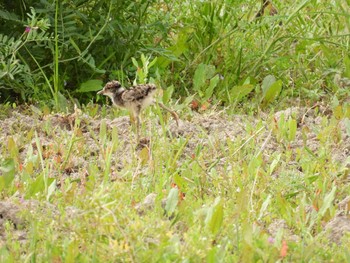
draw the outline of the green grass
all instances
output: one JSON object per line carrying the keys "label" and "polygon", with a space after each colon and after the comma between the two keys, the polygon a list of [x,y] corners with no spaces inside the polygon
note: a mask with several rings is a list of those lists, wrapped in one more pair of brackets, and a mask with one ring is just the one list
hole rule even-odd
{"label": "green grass", "polygon": [[[46,115],[35,108],[15,110],[3,107],[1,111],[12,118],[2,116],[2,141],[0,158],[2,199],[20,208],[16,216],[4,217],[4,235],[1,239],[0,257],[2,262],[32,261],[37,262],[204,262],[274,262],[278,261],[299,262],[349,262],[349,240],[345,235],[340,245],[331,242],[332,236],[324,227],[343,210],[336,205],[349,194],[348,159],[341,155],[349,142],[349,104],[344,104],[324,116],[322,106],[313,109],[301,108],[290,116],[273,113],[251,117],[206,111],[203,115],[183,112],[180,136],[168,136],[163,132],[176,130],[173,120],[164,118],[164,130],[157,122],[159,115],[155,110],[146,112],[144,116],[143,132],[151,140],[149,149],[136,150],[133,142],[135,137],[126,118],[120,118],[125,112],[105,109],[107,120],[95,113],[92,104],[82,112],[71,115]],[[155,202],[148,206],[142,204],[146,196],[152,193],[156,194]],[[15,238],[18,231],[24,231],[24,239]],[[14,218],[24,218],[15,227]],[[307,110],[308,116],[302,117]]]}
{"label": "green grass", "polygon": [[[349,183],[350,108],[349,95],[350,62],[349,55],[349,9],[344,1],[273,1],[278,13],[273,16],[267,14],[255,19],[261,1],[178,1],[166,3],[155,1],[105,1],[57,2],[52,5],[41,2],[29,10],[23,5],[0,12],[0,18],[7,26],[0,35],[2,63],[0,69],[0,132],[0,262],[350,262]],[[135,130],[129,123],[127,112],[100,105],[105,101],[95,94],[107,79],[118,79],[126,86],[136,83],[155,83],[163,92],[163,103],[172,105],[181,118],[181,126],[177,128],[173,119],[156,107],[143,113],[142,135],[149,138],[149,146],[140,149],[135,142]],[[73,112],[71,104],[79,104],[81,109]],[[31,101],[32,105],[21,105],[18,101]],[[23,25],[30,26],[30,32],[24,31]]]}

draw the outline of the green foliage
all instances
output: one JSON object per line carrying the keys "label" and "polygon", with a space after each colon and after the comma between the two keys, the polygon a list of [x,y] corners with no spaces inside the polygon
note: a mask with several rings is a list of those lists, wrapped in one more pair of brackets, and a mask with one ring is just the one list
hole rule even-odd
{"label": "green foliage", "polygon": [[[56,105],[66,97],[76,97],[82,102],[95,97],[95,87],[81,89],[81,85],[90,80],[118,79],[129,83],[133,80],[140,83],[156,80],[163,87],[174,86],[173,96],[196,94],[201,103],[213,99],[234,106],[248,98],[250,102],[265,107],[287,96],[301,96],[314,100],[329,92],[336,92],[340,98],[344,98],[345,82],[333,81],[338,74],[342,80],[350,77],[347,38],[347,10],[340,2],[312,1],[274,3],[278,14],[272,16],[266,11],[263,15],[255,17],[260,7],[257,1],[238,1],[228,4],[226,0],[208,1],[185,1],[172,3],[140,0],[136,1],[126,0],[120,1],[104,0],[99,2],[83,1],[74,2],[60,1],[31,1],[15,6],[9,3],[3,4],[4,10],[0,14],[0,20],[6,23],[7,27],[1,26],[1,55],[0,82],[5,101],[18,93],[23,100],[36,99],[47,101],[51,97]],[[266,82],[269,75],[277,80],[267,88],[267,82],[259,90],[259,83]],[[31,29],[29,33],[23,33],[25,26]]]}
{"label": "green foliage", "polygon": [[11,185],[12,181],[14,180],[15,174],[15,163],[13,159],[5,159],[1,164],[0,169],[1,173],[0,180],[0,191],[2,191]]}
{"label": "green foliage", "polygon": [[172,215],[174,212],[176,208],[178,203],[178,199],[179,191],[177,188],[172,188],[169,192],[169,194],[166,201],[165,210],[166,211],[168,215]]}
{"label": "green foliage", "polygon": [[92,79],[94,80],[89,80],[85,82],[80,85],[80,89],[77,90],[77,92],[84,92],[82,93],[88,92],[101,90],[102,86],[103,86],[103,82],[102,81],[97,79]]}
{"label": "green foliage", "polygon": [[214,235],[218,233],[222,225],[223,221],[223,214],[224,216],[223,210],[224,212],[223,204],[220,198],[216,198],[215,202],[214,203],[208,210],[207,215],[205,221],[206,226],[210,231]]}
{"label": "green foliage", "polygon": [[[2,31],[1,41],[7,52],[3,55],[1,77],[2,89],[6,90],[6,99],[10,96],[16,96],[16,93],[20,93],[23,100],[34,99],[46,100],[51,96],[54,105],[60,109],[64,108],[59,103],[59,96],[69,97],[69,94],[82,98],[80,85],[91,79],[107,79],[109,74],[119,68],[126,69],[126,75],[133,77],[135,73],[132,69],[131,57],[143,52],[150,53],[153,48],[149,45],[158,34],[160,29],[166,30],[166,26],[160,22],[154,23],[149,16],[148,11],[152,3],[151,1],[107,1],[91,2],[87,1],[79,2],[46,1],[22,3],[18,6],[4,5],[9,15],[0,16],[9,26]],[[163,49],[159,48],[157,52],[161,54]],[[84,91],[84,98],[90,98]],[[15,22],[10,18],[19,17]],[[15,24],[20,21],[22,28]],[[15,34],[10,28],[16,27]],[[21,48],[13,51],[19,44]],[[22,33],[26,28],[31,31]]]}
{"label": "green foliage", "polygon": [[296,137],[297,126],[297,122],[295,118],[294,117],[290,117],[286,118],[284,114],[282,113],[272,129],[276,134],[276,137],[279,142],[284,142],[288,144],[289,143],[294,141]]}
{"label": "green foliage", "polygon": [[199,64],[194,74],[193,81],[193,90],[198,93],[199,97],[205,101],[213,96],[215,87],[216,87],[219,81],[219,76],[215,74],[215,66],[211,65],[201,64]]}
{"label": "green foliage", "polygon": [[26,27],[28,30],[23,32],[19,37],[17,37],[0,34],[0,84],[5,89],[11,90],[12,89],[16,92],[20,93],[23,99],[27,98],[33,95],[33,90],[28,89],[33,87],[36,76],[33,76],[29,66],[29,61],[20,55],[22,51],[27,50],[27,45],[34,45],[41,46],[50,40],[50,35],[45,32],[50,26],[48,19],[38,19],[36,12],[33,8],[31,8],[26,23]]}
{"label": "green foliage", "polygon": [[335,196],[336,190],[337,190],[336,186],[333,185],[332,190],[327,194],[326,194],[324,198],[323,203],[319,211],[319,216],[322,217],[323,217],[328,209],[332,206]]}
{"label": "green foliage", "polygon": [[141,63],[140,65],[134,57],[132,57],[132,60],[133,64],[136,68],[136,75],[133,83],[134,85],[139,84],[144,84],[149,82],[149,71],[155,64],[157,60],[157,58],[155,58],[151,61],[150,62],[151,57],[146,57],[142,52],[141,57]]}
{"label": "green foliage", "polygon": [[262,103],[263,105],[267,105],[267,104],[272,102],[280,93],[282,88],[282,81],[280,80],[276,80],[274,76],[270,75],[269,75],[265,77],[262,83],[262,93],[263,91]]}
{"label": "green foliage", "polygon": [[[283,84],[282,95],[307,97],[316,100],[326,92],[339,89],[332,81],[332,75],[325,74],[330,68],[340,70],[342,76],[346,76],[348,46],[346,40],[346,12],[340,3],[331,3],[323,1],[313,2],[308,1],[298,2],[289,1],[281,3],[274,3],[279,13],[274,16],[264,15],[258,18],[254,17],[258,8],[255,1],[245,2],[239,1],[228,5],[225,0],[212,2],[202,1],[184,2],[176,8],[187,10],[182,13],[182,27],[177,28],[177,37],[172,41],[173,47],[178,47],[182,52],[173,53],[180,62],[176,61],[172,63],[172,71],[181,72],[181,75],[172,74],[166,77],[170,82],[185,85],[188,89],[198,93],[199,97],[204,97],[203,90],[198,90],[198,84],[202,85],[209,77],[201,74],[202,65],[215,65],[215,71],[222,76],[222,80],[218,82],[213,92],[214,97],[229,104],[242,101],[249,94],[254,91],[257,82],[262,82],[269,74],[279,80],[270,89],[264,90],[262,106],[266,106],[279,99],[276,95],[280,93]],[[337,26],[331,28],[324,26],[336,20]],[[261,102],[260,90],[256,89],[257,103]],[[344,56],[345,71],[341,64]],[[202,80],[197,79],[198,75],[202,75]],[[251,83],[246,83],[247,79],[252,79]],[[204,91],[209,87],[203,86]],[[208,94],[212,93],[211,89]]]}

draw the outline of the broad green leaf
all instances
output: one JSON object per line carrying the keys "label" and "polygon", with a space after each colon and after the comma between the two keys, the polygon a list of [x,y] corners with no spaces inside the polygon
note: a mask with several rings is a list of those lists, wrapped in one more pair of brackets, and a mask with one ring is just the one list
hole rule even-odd
{"label": "broad green leaf", "polygon": [[212,97],[213,93],[213,92],[219,81],[220,80],[219,75],[215,75],[214,77],[210,79],[210,83],[208,88],[205,91],[205,95],[204,99],[206,100]]}
{"label": "broad green leaf", "polygon": [[345,56],[344,61],[345,70],[343,74],[344,77],[349,78],[350,78],[350,60],[349,56]]}
{"label": "broad green leaf", "polygon": [[82,93],[86,92],[97,91],[101,90],[102,88],[103,83],[102,80],[94,79],[93,80],[89,80],[81,84],[79,90],[76,91],[78,92],[82,92]]}
{"label": "broad green leaf", "polygon": [[145,147],[140,151],[139,156],[140,159],[142,164],[146,164],[149,160],[150,159],[149,150],[147,147]]}
{"label": "broad green leaf", "polygon": [[155,58],[149,63],[148,68],[150,68],[154,66],[157,61],[157,57]]}
{"label": "broad green leaf", "polygon": [[169,193],[166,200],[166,204],[165,209],[168,215],[170,215],[174,212],[176,207],[178,203],[178,198],[179,190],[175,187],[176,188],[172,188]]}
{"label": "broad green leaf", "polygon": [[163,96],[162,100],[164,104],[165,102],[165,104],[169,102],[171,98],[174,91],[174,86],[172,85],[168,87],[163,91]]}
{"label": "broad green leaf", "polygon": [[231,91],[230,92],[230,97],[231,101],[240,100],[245,96],[249,94],[254,88],[255,87],[251,84],[243,84],[245,85],[237,86],[233,87]]}
{"label": "broad green leaf", "polygon": [[178,35],[177,41],[176,44],[168,48],[167,51],[166,55],[162,56],[157,59],[157,67],[164,69],[172,62],[177,61],[179,61],[178,57],[184,53],[188,48],[187,42],[188,40],[188,29],[184,28]]}
{"label": "broad green leaf", "polygon": [[30,175],[33,174],[34,170],[34,165],[32,161],[27,161],[27,163],[25,167],[25,171]]}
{"label": "broad green leaf", "polygon": [[204,64],[199,64],[195,72],[193,80],[193,84],[194,90],[199,91],[202,86],[204,85],[207,78],[206,77],[206,65]]}
{"label": "broad green leaf", "polygon": [[223,219],[223,205],[220,197],[217,197],[213,205],[208,211],[208,213],[205,221],[206,225],[212,234],[217,234],[220,229],[222,225]]}
{"label": "broad green leaf", "polygon": [[264,215],[268,207],[271,202],[271,195],[268,195],[268,196],[265,200],[262,205],[259,213],[258,220],[260,220]]}
{"label": "broad green leaf", "polygon": [[1,174],[0,175],[11,173],[15,174],[14,173],[15,169],[15,164],[14,159],[10,158],[12,159],[6,159],[2,164],[0,167]]}
{"label": "broad green leaf", "polygon": [[[29,198],[34,196],[36,194],[45,191],[45,179],[43,174],[40,174],[35,180],[35,181],[30,183],[28,188],[27,189],[26,194],[26,198]],[[50,187],[51,187],[50,191],[53,191],[53,187],[52,185],[55,180],[54,178],[47,178],[47,182]]]}
{"label": "broad green leaf", "polygon": [[185,191],[186,184],[186,180],[184,178],[177,174],[175,174],[173,178],[174,181],[177,186],[183,191]]}
{"label": "broad green leaf", "polygon": [[43,191],[45,189],[44,178],[43,174],[40,174],[36,179],[34,182],[30,183],[28,189],[27,187],[26,197],[28,198],[32,197],[37,193]]}
{"label": "broad green leaf", "polygon": [[214,263],[218,262],[217,259],[216,255],[217,251],[217,247],[213,247],[208,253],[206,258],[206,262],[209,263]]}
{"label": "broad green leaf", "polygon": [[215,73],[215,66],[211,65],[201,64],[199,64],[194,74],[193,81],[193,87],[195,91],[200,92],[200,90],[204,85],[206,81],[207,80],[211,78],[212,78]]}
{"label": "broad green leaf", "polygon": [[322,218],[326,212],[331,206],[334,200],[337,187],[334,184],[331,191],[325,197],[323,201],[323,203],[319,211],[319,214]]}
{"label": "broad green leaf", "polygon": [[210,222],[209,227],[212,233],[215,234],[219,231],[222,225],[223,219],[223,204],[221,203],[214,208],[213,216]]}
{"label": "broad green leaf", "polygon": [[290,118],[288,121],[288,139],[290,142],[294,140],[296,136],[297,127],[297,123],[295,119]]}
{"label": "broad green leaf", "polygon": [[261,88],[262,86],[263,95],[265,96],[268,90],[271,86],[272,84],[276,82],[276,79],[273,75],[269,75],[265,77],[262,83],[262,84]]}
{"label": "broad green leaf", "polygon": [[333,109],[333,114],[336,119],[342,119],[343,117],[343,109],[341,105],[339,105]]}
{"label": "broad green leaf", "polygon": [[228,238],[226,237],[224,237],[221,239],[222,241],[221,245],[217,246],[212,246],[212,247],[208,253],[204,262],[209,263],[218,263],[227,262],[227,259],[225,262],[227,251],[226,245],[228,242]]}
{"label": "broad green leaf", "polygon": [[281,154],[282,153],[278,154],[274,160],[272,162],[269,169],[269,175],[273,175],[272,174],[279,163],[280,162]]}
{"label": "broad green leaf", "polygon": [[137,60],[133,57],[131,58],[132,60],[132,62],[136,68],[140,68],[139,67]]}
{"label": "broad green leaf", "polygon": [[10,185],[14,179],[15,173],[15,163],[14,159],[10,158],[12,159],[7,159],[1,164],[0,169],[0,191],[2,191],[2,190]]}
{"label": "broad green leaf", "polygon": [[330,104],[331,108],[335,108],[340,105],[340,104],[338,99],[335,95],[332,99]]}
{"label": "broad green leaf", "polygon": [[33,105],[30,105],[30,107],[33,113],[34,112],[36,114],[40,116],[43,115],[43,112],[38,108]]}
{"label": "broad green leaf", "polygon": [[143,66],[148,66],[149,61],[147,57],[146,59],[146,57],[142,52],[141,57],[141,61]]}
{"label": "broad green leaf", "polygon": [[12,138],[14,137],[9,137],[8,139],[7,148],[8,146],[8,151],[9,151],[12,158],[16,158],[18,155],[18,146],[17,148],[16,143],[14,139]]}
{"label": "broad green leaf", "polygon": [[49,199],[56,189],[56,179],[54,179],[50,185],[49,184],[48,191],[46,199],[49,200]]}
{"label": "broad green leaf", "polygon": [[282,87],[282,82],[283,81],[279,80],[275,82],[267,89],[267,90],[264,95],[263,100],[263,104],[266,105],[271,102],[280,94]]}
{"label": "broad green leaf", "polygon": [[59,107],[61,111],[67,111],[68,107],[68,102],[65,96],[60,92],[58,92],[57,95]]}

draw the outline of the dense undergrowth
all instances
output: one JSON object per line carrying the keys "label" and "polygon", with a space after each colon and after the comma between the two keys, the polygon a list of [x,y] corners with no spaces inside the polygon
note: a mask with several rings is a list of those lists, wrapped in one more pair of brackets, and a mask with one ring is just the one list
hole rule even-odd
{"label": "dense undergrowth", "polygon": [[[261,1],[148,1],[144,0],[58,1],[0,1],[0,182],[0,262],[312,262],[350,262],[350,200],[349,191],[350,111],[349,90],[350,68],[349,45],[350,8],[347,1],[275,1],[262,8]],[[162,99],[180,115],[180,127],[156,106],[143,113],[142,135],[147,138],[142,145],[135,142],[135,128],[131,125],[126,111],[102,105],[104,101],[95,94],[108,79],[119,79],[126,87],[136,83],[154,82],[163,89]]]}
{"label": "dense undergrowth", "polygon": [[267,105],[282,91],[282,98],[298,98],[313,101],[329,96],[340,98],[348,95],[347,87],[350,75],[349,42],[349,8],[346,1],[286,1],[273,3],[261,9],[261,1],[166,1],[126,0],[120,1],[104,0],[100,1],[31,1],[21,2],[17,5],[6,2],[0,3],[3,9],[0,13],[1,26],[0,43],[0,54],[1,58],[0,77],[1,101],[40,101],[57,110],[65,110],[68,102],[77,98],[82,104],[96,99],[95,93],[107,79],[118,79],[128,86],[132,84],[138,71],[145,66],[144,61],[154,62],[149,69],[149,78],[135,80],[139,82],[154,82],[174,95],[176,99],[195,94],[199,104],[218,102],[232,106],[245,102]]}

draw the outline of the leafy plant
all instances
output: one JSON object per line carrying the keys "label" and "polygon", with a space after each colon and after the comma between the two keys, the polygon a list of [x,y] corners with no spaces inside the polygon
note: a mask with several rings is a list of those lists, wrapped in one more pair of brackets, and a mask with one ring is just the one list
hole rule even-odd
{"label": "leafy plant", "polygon": [[[67,97],[75,91],[80,90],[75,95],[79,96],[82,92],[92,88],[80,88],[80,84],[93,79],[108,78],[108,74],[101,77],[107,70],[114,71],[118,68],[128,68],[131,64],[131,59],[138,51],[148,51],[147,47],[140,48],[146,42],[152,42],[154,36],[153,32],[158,31],[158,24],[152,24],[148,17],[149,1],[141,1],[137,3],[128,0],[120,2],[106,0],[94,3],[90,2],[81,2],[77,3],[56,1],[52,2],[44,1],[32,3],[33,7],[30,15],[31,21],[27,23],[33,30],[27,35],[38,37],[42,36],[35,31],[43,30],[52,37],[40,46],[32,43],[27,43],[18,55],[25,60],[25,70],[32,78],[23,85],[19,78],[14,78],[11,83],[7,82],[7,86],[17,86],[14,92],[8,87],[8,94],[14,94],[18,92],[27,93],[22,99],[34,98],[47,99],[49,90],[54,101],[54,105],[59,108],[66,104],[64,97]],[[20,73],[17,60],[9,61],[5,58],[3,66],[7,66],[6,74]],[[13,16],[4,15],[0,18],[8,20],[14,23],[11,19],[16,16],[17,9],[11,11],[9,6],[7,6]],[[50,21],[47,28],[43,28],[43,21]],[[26,10],[27,6],[19,5],[18,9]],[[27,85],[32,87],[32,91],[28,92]],[[120,8],[128,5],[127,9]],[[8,37],[2,42],[7,42]],[[128,69],[127,74],[132,73]],[[65,104],[60,105],[63,100]]]}
{"label": "leafy plant", "polygon": [[157,60],[157,58],[155,58],[151,61],[150,62],[151,57],[146,57],[142,52],[141,57],[141,63],[140,65],[134,57],[132,59],[133,64],[136,68],[136,75],[133,83],[134,85],[139,84],[143,84],[148,83],[149,79],[149,71],[155,64]]}
{"label": "leafy plant", "polygon": [[28,60],[20,55],[21,51],[27,50],[27,46],[34,43],[38,45],[41,43],[47,43],[50,39],[50,35],[46,32],[50,25],[49,21],[46,18],[38,19],[35,10],[31,7],[29,15],[28,13],[27,25],[21,36],[16,39],[15,37],[10,37],[6,35],[0,34],[0,84],[5,85],[1,88],[9,90],[13,89],[18,92],[20,92],[23,99],[32,96],[33,91],[27,89],[23,89],[23,85],[31,87],[34,81],[29,65]]}
{"label": "leafy plant", "polygon": [[1,164],[0,169],[1,173],[0,180],[0,191],[2,191],[7,188],[11,185],[13,180],[14,180],[15,174],[15,162],[13,158],[11,158],[4,160]]}
{"label": "leafy plant", "polygon": [[219,231],[222,225],[223,221],[224,213],[223,215],[224,211],[223,205],[220,198],[216,198],[216,199],[213,205],[208,209],[207,214],[205,221],[206,226],[213,235],[216,235]]}
{"label": "leafy plant", "polygon": [[203,64],[199,64],[194,74],[193,81],[193,90],[198,93],[199,97],[204,101],[208,100],[210,98],[213,96],[215,87],[217,86],[220,79],[218,74],[215,75],[215,66]]}
{"label": "leafy plant", "polygon": [[264,78],[264,79],[261,86],[263,94],[262,100],[261,101],[263,106],[265,106],[275,100],[278,95],[279,95],[282,89],[282,81],[280,80],[276,80],[275,76],[269,75]]}

